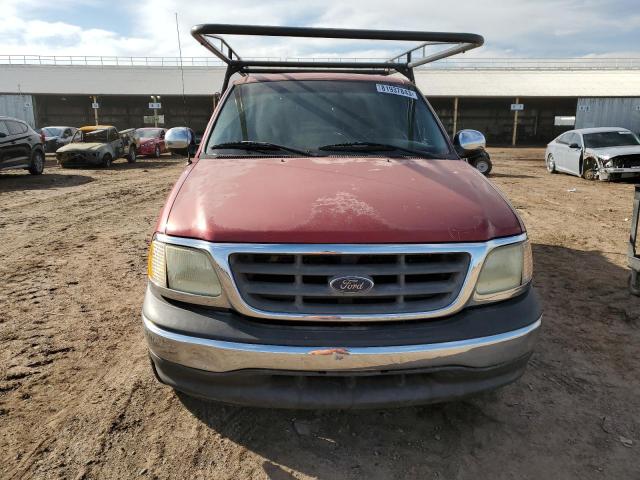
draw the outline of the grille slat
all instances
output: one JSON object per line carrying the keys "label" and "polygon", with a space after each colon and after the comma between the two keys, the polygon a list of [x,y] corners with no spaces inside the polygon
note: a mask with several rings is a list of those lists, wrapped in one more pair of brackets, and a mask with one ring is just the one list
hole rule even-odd
{"label": "grille slat", "polygon": [[[335,253],[303,254],[233,253],[229,258],[234,280],[243,299],[251,307],[275,314],[288,313],[302,314],[361,315],[427,312],[446,307],[452,303],[459,293],[467,273],[470,257],[468,253],[385,254],[339,254]],[[353,275],[365,275],[375,282],[373,288],[363,293],[348,294],[337,292],[328,285],[332,278]]]}
{"label": "grille slat", "polygon": [[[308,265],[236,262],[234,266],[234,273],[276,274],[281,275],[293,275],[297,274],[325,276],[329,275],[336,276],[336,265]],[[402,274],[454,273],[466,268],[467,261],[450,261],[448,262],[405,264],[382,264],[376,266],[376,275]],[[340,275],[367,275],[371,273],[371,266],[363,265],[349,265],[345,264],[340,267]]]}
{"label": "grille slat", "polygon": [[[307,297],[336,297],[335,293],[328,285],[300,284],[302,285],[271,282],[250,282],[245,289],[246,292],[251,294],[300,296]],[[426,282],[414,283],[404,286],[398,284],[394,285],[383,285],[375,288],[363,295],[358,293],[352,294],[340,294],[340,297],[367,296],[372,297],[381,296],[415,295],[449,293],[457,286],[455,281],[451,280],[444,282]]]}

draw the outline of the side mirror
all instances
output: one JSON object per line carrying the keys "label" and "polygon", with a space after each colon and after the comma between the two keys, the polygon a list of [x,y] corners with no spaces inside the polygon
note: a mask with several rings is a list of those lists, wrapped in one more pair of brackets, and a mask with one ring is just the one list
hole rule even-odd
{"label": "side mirror", "polygon": [[466,129],[457,132],[454,137],[453,142],[458,154],[464,157],[484,149],[486,146],[486,140],[484,136],[481,132],[474,130]]}
{"label": "side mirror", "polygon": [[569,148],[574,149],[579,149],[581,148],[579,144],[575,143],[573,143],[569,145]]}
{"label": "side mirror", "polygon": [[191,163],[191,158],[192,154],[190,146],[193,140],[193,135],[191,131],[188,127],[175,127],[168,130],[165,135],[165,146],[170,152],[182,155],[187,156],[187,163]]}
{"label": "side mirror", "polygon": [[168,130],[165,135],[165,144],[167,149],[175,153],[181,153],[185,151],[188,147],[191,142],[191,133],[187,127],[175,127]]}

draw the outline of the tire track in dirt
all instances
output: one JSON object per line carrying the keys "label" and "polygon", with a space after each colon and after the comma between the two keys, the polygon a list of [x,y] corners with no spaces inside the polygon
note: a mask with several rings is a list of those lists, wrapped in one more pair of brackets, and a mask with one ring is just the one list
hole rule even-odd
{"label": "tire track in dirt", "polygon": [[[122,185],[111,185],[108,178],[78,188],[82,191],[55,194],[55,207],[37,215],[36,220],[43,233],[26,236],[23,225],[31,223],[27,220],[13,224],[11,217],[1,226],[0,235],[12,238],[11,244],[1,243],[0,252],[6,260],[0,270],[0,274],[9,278],[14,288],[1,305],[14,312],[9,321],[11,328],[0,329],[3,346],[3,358],[10,358],[14,369],[77,369],[68,363],[95,354],[95,350],[103,348],[98,341],[104,338],[104,332],[98,334],[74,356],[74,347],[56,346],[63,337],[73,342],[83,338],[79,331],[87,325],[68,325],[69,317],[73,318],[76,309],[81,313],[100,312],[103,298],[112,295],[100,295],[92,300],[90,292],[72,292],[83,287],[82,283],[72,278],[86,278],[89,271],[97,269],[106,279],[113,260],[97,253],[100,248],[108,247],[122,256],[137,254],[140,258],[123,262],[127,267],[125,272],[116,267],[112,273],[120,272],[117,279],[107,283],[115,291],[132,280],[138,284],[144,268],[146,240],[160,205],[172,184],[163,175],[151,182],[129,179]],[[36,445],[46,444],[48,448],[34,455],[34,450],[19,455],[26,459],[12,472],[17,478],[37,471],[47,453],[59,451],[60,435],[48,433],[58,422],[44,424],[32,423],[32,434],[43,439]],[[23,382],[39,371],[25,373],[9,373],[6,391],[20,395],[20,391],[39,388],[39,380]],[[23,248],[25,244],[33,245],[29,254],[35,258],[43,258],[50,250],[66,260],[62,263],[45,266],[42,261],[33,262],[25,268],[19,268],[20,262],[25,260]],[[47,318],[46,310],[56,314],[56,327],[47,327],[23,317],[25,308],[38,311]],[[82,397],[70,395],[66,406],[55,415],[64,422],[68,420],[67,412],[83,411]],[[123,331],[134,337],[139,334],[138,320],[139,312],[134,315],[125,315],[118,324],[128,324]],[[116,229],[124,214],[137,234],[133,240],[128,232],[108,234]],[[122,364],[118,369],[122,372],[128,370],[131,357],[126,355],[127,345],[122,345]],[[33,302],[50,294],[55,294],[43,308],[34,308]],[[90,396],[98,386],[79,383],[76,387]],[[63,230],[68,240],[61,242],[59,236],[50,234],[51,230]],[[174,163],[170,168],[179,174],[182,166]],[[129,247],[126,242],[140,243],[139,247]],[[90,290],[99,282],[90,282],[86,289]],[[140,216],[144,216],[144,228],[140,228]],[[46,281],[50,286],[43,291],[41,284]],[[52,330],[51,334],[44,336],[42,331]],[[113,299],[108,299],[103,304],[113,304]],[[123,407],[117,403],[114,410],[119,410]],[[12,409],[7,409],[7,416],[14,413]],[[23,211],[17,216],[32,213]],[[149,170],[153,174],[164,172]],[[125,186],[132,182],[136,187]],[[21,332],[18,336],[10,332]]]}
{"label": "tire track in dirt", "polygon": [[[23,192],[17,179],[0,177],[0,278],[9,280],[8,293],[0,301],[0,395],[0,478],[257,478],[261,479],[354,478],[571,478],[633,478],[640,469],[636,448],[640,440],[640,412],[639,301],[625,293],[625,255],[631,207],[629,184],[589,183],[574,177],[546,174],[540,149],[494,150],[495,182],[517,206],[527,225],[534,247],[536,284],[546,310],[540,345],[524,378],[507,388],[450,404],[406,409],[356,412],[293,412],[238,408],[194,400],[157,384],[151,375],[139,319],[145,283],[145,254],[151,230],[168,190],[184,166],[167,160],[146,168],[145,161],[111,170],[47,170],[54,180],[26,178]],[[630,449],[620,442],[619,436],[635,441]]]}

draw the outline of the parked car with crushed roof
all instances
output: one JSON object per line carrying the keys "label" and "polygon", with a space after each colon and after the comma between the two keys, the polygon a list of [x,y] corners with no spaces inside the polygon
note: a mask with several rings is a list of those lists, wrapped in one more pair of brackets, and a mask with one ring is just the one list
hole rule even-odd
{"label": "parked car with crushed roof", "polygon": [[568,131],[559,136],[547,145],[545,156],[547,170],[551,173],[561,172],[583,177],[589,180],[599,179],[605,181],[631,177],[640,176],[640,140],[636,134],[627,129],[616,127],[600,127],[579,129]]}
{"label": "parked car with crushed roof", "polygon": [[165,141],[164,141],[166,130],[165,128],[139,128],[135,130],[137,142],[137,149],[136,153],[139,155],[148,156],[153,156],[158,159],[161,155],[161,154],[166,152]]}
{"label": "parked car with crushed roof", "polygon": [[36,130],[36,132],[43,134],[45,139],[44,146],[45,153],[55,153],[57,149],[69,143],[77,130],[75,127],[63,126],[47,126]]}
{"label": "parked car with crushed roof", "polygon": [[136,159],[136,152],[135,145],[127,134],[123,135],[113,126],[105,125],[81,127],[72,138],[71,142],[57,150],[56,157],[60,165],[64,167],[83,166],[96,166],[109,167],[118,158],[123,157],[130,163],[134,163]]}
{"label": "parked car with crushed roof", "polygon": [[22,168],[27,170],[33,175],[38,175],[43,172],[45,163],[45,155],[43,147],[43,135],[36,132],[24,121],[12,117],[0,116],[0,170],[5,169],[17,169]]}

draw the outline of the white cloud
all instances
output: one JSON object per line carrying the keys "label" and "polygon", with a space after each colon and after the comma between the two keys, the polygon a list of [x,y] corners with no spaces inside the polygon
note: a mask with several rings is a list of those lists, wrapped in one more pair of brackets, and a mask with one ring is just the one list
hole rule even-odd
{"label": "white cloud", "polygon": [[[48,22],[46,12],[53,4],[41,0],[3,0],[2,15],[0,19],[0,50],[5,54],[157,56],[178,56],[174,12],[179,13],[183,55],[188,56],[210,56],[208,52],[191,38],[188,31],[192,25],[206,22],[275,25],[279,24],[339,27],[452,31],[469,31],[484,34],[486,46],[467,55],[476,56],[545,56],[564,57],[573,56],[640,55],[640,12],[634,6],[634,0],[538,0],[534,2],[525,0],[458,0],[452,5],[443,4],[442,0],[406,0],[393,3],[388,0],[347,1],[343,0],[275,0],[267,2],[256,0],[221,0],[214,2],[207,0],[143,0],[133,3],[93,3],[91,7],[127,12],[122,24],[112,25],[113,15],[106,15],[104,25],[82,25],[72,13],[87,6],[86,0],[58,0],[54,6],[69,13],[68,18]],[[366,42],[339,43],[325,40],[267,39],[233,38],[231,43],[244,56],[345,56],[377,57],[389,55],[402,48],[378,47]]]}

